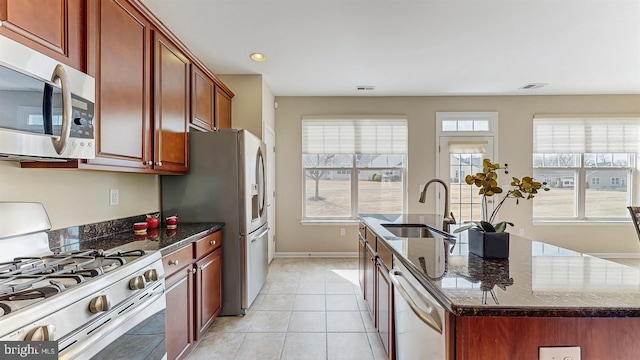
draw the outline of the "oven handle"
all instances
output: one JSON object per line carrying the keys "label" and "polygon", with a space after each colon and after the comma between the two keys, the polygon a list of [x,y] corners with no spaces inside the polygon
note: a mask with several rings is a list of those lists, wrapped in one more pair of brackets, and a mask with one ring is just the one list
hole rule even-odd
{"label": "oven handle", "polygon": [[62,155],[66,147],[70,135],[72,116],[72,103],[71,94],[68,77],[64,68],[62,65],[58,64],[55,68],[50,81],[57,82],[59,79],[62,93],[62,124],[61,133],[59,138],[53,137],[52,142],[55,150],[58,154]]}
{"label": "oven handle", "polygon": [[[407,303],[415,314],[427,325],[439,333],[443,332],[442,323],[434,305],[427,299],[423,298],[421,299],[427,306],[426,311],[419,307],[400,282],[398,277],[405,277],[400,270],[390,270],[389,275],[391,281],[402,297]],[[420,291],[407,281],[407,282],[418,295]]]}

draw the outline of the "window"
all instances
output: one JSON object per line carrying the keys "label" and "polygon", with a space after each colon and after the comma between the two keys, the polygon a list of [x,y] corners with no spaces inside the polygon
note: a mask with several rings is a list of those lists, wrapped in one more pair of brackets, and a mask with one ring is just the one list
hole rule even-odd
{"label": "window", "polygon": [[573,117],[546,117],[536,116],[533,123],[534,133],[533,176],[540,181],[547,181],[552,190],[537,198],[533,203],[533,217],[539,220],[550,219],[583,220],[612,220],[625,219],[628,215],[625,207],[631,204],[633,178],[640,137],[640,125],[637,118],[627,117],[595,118]]}
{"label": "window", "polygon": [[407,119],[357,118],[311,118],[305,117],[302,124],[303,198],[303,219],[308,220],[341,220],[356,219],[358,213],[402,213],[405,208],[406,187]]}

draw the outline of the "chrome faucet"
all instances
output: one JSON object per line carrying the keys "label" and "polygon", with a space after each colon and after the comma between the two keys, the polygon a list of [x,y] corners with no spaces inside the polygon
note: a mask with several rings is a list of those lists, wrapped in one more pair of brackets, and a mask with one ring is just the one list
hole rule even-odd
{"label": "chrome faucet", "polygon": [[424,187],[421,193],[419,200],[420,203],[425,203],[427,190],[430,184],[436,182],[440,183],[444,187],[445,193],[444,195],[445,199],[444,207],[443,224],[443,228],[442,230],[446,232],[450,232],[450,225],[456,224],[455,218],[452,212],[450,212],[449,205],[449,189],[447,184],[443,180],[437,179],[432,179],[427,182]]}

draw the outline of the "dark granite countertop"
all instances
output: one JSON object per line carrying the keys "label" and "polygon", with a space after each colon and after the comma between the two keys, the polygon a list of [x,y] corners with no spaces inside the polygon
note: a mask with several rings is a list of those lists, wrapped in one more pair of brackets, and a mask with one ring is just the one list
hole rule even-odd
{"label": "dark granite countertop", "polygon": [[485,259],[469,253],[466,232],[461,233],[450,239],[445,237],[423,238],[397,238],[381,225],[387,223],[399,223],[424,224],[438,228],[442,225],[440,216],[413,214],[361,214],[360,219],[390,247],[396,256],[445,308],[457,315],[469,316],[555,316],[578,317],[640,317],[640,271],[635,268],[511,234],[509,260]]}
{"label": "dark granite countertop", "polygon": [[147,235],[141,236],[135,235],[132,229],[133,222],[142,220],[138,218],[130,218],[74,227],[49,231],[49,244],[52,251],[59,252],[90,249],[114,249],[134,242],[136,246],[126,246],[149,251],[160,251],[164,255],[219,229],[223,228],[223,223],[208,222],[204,223],[179,223],[176,229],[170,230],[165,228],[149,229]]}

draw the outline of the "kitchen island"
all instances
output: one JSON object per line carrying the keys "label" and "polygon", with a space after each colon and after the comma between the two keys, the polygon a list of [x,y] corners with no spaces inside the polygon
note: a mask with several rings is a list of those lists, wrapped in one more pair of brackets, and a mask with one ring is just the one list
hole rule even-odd
{"label": "kitchen island", "polygon": [[[361,214],[360,218],[366,241],[373,252],[388,249],[393,255],[393,261],[400,261],[419,282],[446,310],[445,322],[446,328],[447,359],[538,359],[539,347],[580,346],[582,359],[636,359],[640,357],[640,274],[637,269],[551,245],[511,235],[509,259],[499,260],[481,258],[468,252],[466,233],[450,238],[436,230],[442,227],[442,217],[433,215],[407,214]],[[415,238],[394,236],[384,224],[424,224],[435,228],[432,237]],[[374,289],[386,289],[384,285]]]}

